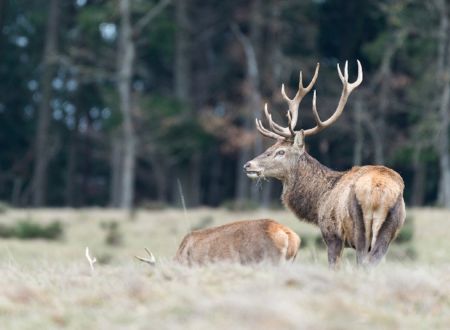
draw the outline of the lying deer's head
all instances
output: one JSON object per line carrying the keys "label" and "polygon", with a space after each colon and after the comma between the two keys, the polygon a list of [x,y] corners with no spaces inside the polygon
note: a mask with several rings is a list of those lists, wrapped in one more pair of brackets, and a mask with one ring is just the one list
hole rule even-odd
{"label": "lying deer's head", "polygon": [[282,180],[286,178],[291,171],[292,166],[297,163],[298,159],[305,151],[304,141],[305,137],[313,135],[334,123],[342,113],[346,104],[348,97],[353,90],[361,84],[363,77],[361,64],[357,60],[358,68],[358,77],[354,83],[348,83],[348,62],[346,61],[343,75],[338,63],[337,67],[338,73],[343,85],[342,93],[337,108],[331,117],[324,121],[321,121],[316,108],[316,91],[314,91],[312,109],[316,123],[315,127],[309,129],[296,131],[295,128],[297,123],[299,106],[303,98],[312,88],[317,80],[319,69],[319,63],[316,67],[315,73],[310,83],[307,87],[303,87],[302,74],[300,70],[299,87],[294,99],[290,99],[286,94],[283,83],[281,91],[283,97],[289,105],[289,109],[287,113],[288,121],[288,126],[284,127],[274,122],[266,104],[264,110],[265,115],[269,124],[270,130],[265,128],[260,120],[256,118],[256,126],[260,133],[268,137],[276,140],[277,142],[260,155],[245,164],[244,169],[249,177],[253,179],[261,177],[272,177]]}

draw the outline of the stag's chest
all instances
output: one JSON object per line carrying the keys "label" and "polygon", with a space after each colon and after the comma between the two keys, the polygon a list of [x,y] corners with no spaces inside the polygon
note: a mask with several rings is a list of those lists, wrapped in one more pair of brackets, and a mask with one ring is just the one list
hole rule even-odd
{"label": "stag's chest", "polygon": [[[323,208],[322,205],[327,204],[328,198],[330,191],[324,191],[308,190],[302,189],[302,186],[295,186],[295,189],[288,190],[283,192],[282,199],[284,205],[295,214],[298,218],[302,220],[313,224],[318,225],[321,218],[320,211],[323,210],[327,210],[327,207]],[[326,212],[329,214],[331,212]]]}

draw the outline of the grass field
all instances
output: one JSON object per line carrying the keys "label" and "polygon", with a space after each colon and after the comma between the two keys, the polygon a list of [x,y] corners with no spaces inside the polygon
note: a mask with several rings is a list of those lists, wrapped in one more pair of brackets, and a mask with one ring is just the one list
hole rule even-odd
{"label": "grass field", "polygon": [[[189,210],[185,216],[181,210],[137,211],[131,218],[119,211],[95,209],[17,210],[11,209],[0,215],[0,224],[7,226],[24,219],[47,224],[58,219],[64,226],[64,237],[58,241],[36,240],[0,239],[0,329],[290,329],[448,329],[450,324],[450,212],[434,209],[408,210],[414,226],[413,240],[401,245],[393,245],[384,263],[371,272],[354,268],[354,252],[346,249],[341,270],[337,272],[328,271],[325,250],[321,248],[318,229],[300,222],[286,211],[229,212],[224,210],[206,209]],[[269,217],[295,229],[303,240],[296,263],[275,267],[268,265],[246,266],[222,264],[190,269],[174,264],[171,260],[182,237],[192,228],[205,227],[242,219],[251,219]],[[151,249],[158,259],[158,265],[153,268],[134,259],[133,255],[144,255],[143,247]],[[92,274],[84,255],[86,245],[99,260]]]}

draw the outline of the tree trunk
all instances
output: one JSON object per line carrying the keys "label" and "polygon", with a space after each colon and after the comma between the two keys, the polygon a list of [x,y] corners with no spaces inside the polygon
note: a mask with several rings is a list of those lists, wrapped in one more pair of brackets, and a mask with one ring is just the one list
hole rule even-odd
{"label": "tree trunk", "polygon": [[120,207],[120,193],[122,190],[122,166],[122,147],[121,138],[117,134],[113,134],[112,138],[110,166],[111,170],[110,195],[110,207]]}
{"label": "tree trunk", "polygon": [[[251,181],[243,171],[243,166],[247,161],[251,159],[251,154],[249,146],[242,146],[239,152],[236,171],[236,177],[237,181],[236,186],[236,199],[238,203],[243,203],[247,201],[249,197],[249,193],[250,185]],[[244,126],[250,126],[248,124]]]}
{"label": "tree trunk", "polygon": [[[255,118],[260,118],[261,108],[260,79],[260,75],[258,67],[258,51],[255,46],[261,45],[261,35],[262,31],[261,26],[262,22],[261,11],[262,4],[260,0],[254,0],[252,4],[250,22],[250,37],[248,37],[241,32],[238,26],[234,26],[233,29],[244,50],[246,62],[246,80],[245,101],[244,128],[248,130],[254,129],[253,124]],[[252,156],[257,155],[263,152],[263,144],[261,135],[257,134],[253,146],[243,146],[240,153],[239,161],[237,165],[238,180],[237,191],[237,199],[242,202],[250,197],[254,202],[261,203],[261,192],[258,185],[253,184],[250,189],[250,196],[248,196],[248,187],[250,182],[243,171],[242,167]]]}
{"label": "tree trunk", "polygon": [[368,116],[364,116],[363,118],[366,128],[367,126],[367,131],[371,138],[373,143],[374,153],[374,164],[380,165],[383,164],[383,145],[382,147],[383,140],[380,136],[378,129],[380,127],[374,123]]}
{"label": "tree trunk", "polygon": [[175,94],[178,100],[191,109],[192,104],[190,104],[191,98],[190,88],[191,74],[191,60],[190,56],[191,52],[191,45],[189,29],[190,29],[190,24],[188,14],[188,0],[176,0],[175,6],[176,26],[175,64]]}
{"label": "tree trunk", "polygon": [[75,207],[79,202],[77,194],[79,190],[77,179],[78,159],[79,152],[78,148],[79,142],[79,130],[80,110],[82,107],[80,100],[80,94],[78,94],[75,100],[75,104],[76,108],[74,116],[75,117],[74,126],[69,129],[68,155],[67,157],[66,180],[65,193],[65,205]]}
{"label": "tree trunk", "polygon": [[440,159],[440,167],[439,198],[440,204],[446,208],[450,208],[450,165],[449,142],[448,144],[449,136],[448,132],[449,128],[449,116],[448,111],[450,103],[449,101],[450,97],[450,85],[447,77],[447,81],[445,85],[441,101],[440,112],[440,134],[438,150]]}
{"label": "tree trunk", "polygon": [[48,162],[49,132],[51,108],[50,103],[52,96],[52,80],[55,74],[56,69],[55,62],[55,58],[57,54],[59,23],[59,0],[51,0],[49,6],[49,13],[47,23],[46,37],[43,58],[41,86],[41,101],[39,107],[39,114],[36,134],[35,159],[32,181],[32,205],[36,207],[46,204],[48,172],[47,174]]}
{"label": "tree trunk", "polygon": [[162,162],[158,160],[154,160],[153,162],[152,160],[152,166],[154,173],[154,178],[156,183],[157,193],[157,200],[162,203],[166,203],[167,201],[168,185],[167,174],[165,170],[166,168]]}
{"label": "tree trunk", "polygon": [[15,176],[13,179],[13,186],[11,200],[11,205],[15,207],[19,207],[20,205],[20,198],[23,186],[23,178],[20,176]]}
{"label": "tree trunk", "polygon": [[202,156],[200,152],[201,151],[197,151],[192,154],[191,158],[190,171],[190,176],[188,181],[189,185],[189,201],[191,206],[198,206],[201,202],[202,198],[201,193],[201,174]]}
{"label": "tree trunk", "polygon": [[362,163],[363,153],[364,141],[364,137],[362,125],[363,102],[362,98],[358,96],[359,97],[355,97],[354,107],[353,109],[355,141],[354,145],[353,156],[353,166],[360,166]]}
{"label": "tree trunk", "polygon": [[213,152],[210,156],[211,160],[211,164],[210,177],[208,181],[209,185],[208,193],[209,192],[207,201],[209,205],[216,206],[221,201],[224,194],[224,187],[221,183],[221,179],[223,176],[223,165],[221,155],[217,152]]}
{"label": "tree trunk", "polygon": [[[268,16],[267,25],[268,30],[266,52],[264,57],[260,57],[261,62],[261,76],[260,81],[263,86],[274,93],[278,93],[281,82],[281,76],[283,59],[282,48],[282,34],[281,7],[279,1],[275,0],[271,0],[264,14]],[[263,183],[262,189],[261,204],[263,208],[269,208],[271,204],[274,187],[274,183],[273,179]]]}
{"label": "tree trunk", "polygon": [[450,54],[449,21],[448,5],[445,0],[440,0],[438,3],[441,15],[440,20],[438,53],[437,66],[437,76],[440,77],[439,81],[444,85],[440,95],[439,112],[439,130],[438,147],[440,170],[439,194],[438,199],[439,203],[446,208],[450,208],[450,164],[449,135],[449,128],[450,116],[449,112],[450,100],[450,63],[448,58]]}
{"label": "tree trunk", "polygon": [[79,113],[79,109],[76,109],[77,113],[75,115],[75,123],[74,127],[70,132],[68,156],[66,174],[65,200],[65,204],[68,206],[76,206],[76,194],[77,190],[76,188],[77,182],[76,177],[77,173],[78,157],[78,152],[77,148],[78,142],[78,133]]}
{"label": "tree trunk", "polygon": [[122,177],[120,195],[118,203],[120,208],[131,210],[133,204],[134,194],[135,167],[136,155],[136,140],[132,116],[132,110],[131,89],[133,70],[133,65],[135,54],[135,50],[130,19],[130,0],[120,0],[119,11],[120,9],[120,31],[118,45],[118,81],[117,85],[120,101],[120,108],[122,115],[122,125],[123,143],[121,167]]}
{"label": "tree trunk", "polygon": [[392,64],[394,57],[398,50],[402,47],[408,33],[408,29],[404,28],[393,32],[392,37],[392,41],[388,43],[382,57],[381,63],[376,73],[372,83],[369,87],[371,94],[376,95],[376,103],[379,114],[377,118],[367,118],[366,123],[371,126],[369,129],[374,145],[374,164],[384,164],[385,160],[385,152],[384,148],[387,136],[386,123],[386,115],[391,105],[392,79]]}
{"label": "tree trunk", "polygon": [[[194,117],[196,114],[192,103],[191,82],[192,78],[191,69],[192,58],[191,57],[192,49],[190,29],[191,25],[189,18],[189,0],[176,0],[175,7],[176,29],[175,62],[175,94],[179,102],[188,109],[189,116]],[[201,178],[201,151],[196,149],[193,153],[186,168],[181,171],[181,183],[186,193],[186,201],[189,206],[196,206],[200,204],[201,200],[200,182]]]}
{"label": "tree trunk", "polygon": [[[76,189],[75,188],[76,179],[75,181],[76,171],[77,155],[75,138],[71,136],[68,148],[67,166],[66,173],[66,179],[65,194],[64,192],[65,198],[65,202],[66,206],[75,206],[75,197],[74,199]],[[72,131],[70,135],[75,135]]]}
{"label": "tree trunk", "polygon": [[426,169],[425,164],[421,161],[420,157],[421,151],[421,145],[416,143],[413,158],[413,169],[414,173],[412,186],[411,205],[416,206],[422,206],[424,203],[425,193],[426,173]]}
{"label": "tree trunk", "polygon": [[[4,31],[3,30],[3,28],[8,9],[8,0],[0,0],[0,32]],[[3,42],[4,38],[0,38],[0,46],[3,46]],[[2,48],[0,47],[0,49],[4,49]]]}
{"label": "tree trunk", "polygon": [[[251,49],[246,50],[247,62],[247,78],[250,84],[250,88],[247,102],[248,104],[249,114],[253,114],[251,122],[253,126],[254,118],[259,118],[261,113],[262,105],[262,99],[260,89],[261,88],[259,66],[260,48],[263,41],[262,37],[263,9],[263,4],[261,0],[254,0],[252,6],[252,11],[250,25],[250,44],[248,45]],[[259,204],[262,202],[262,193],[260,185],[253,184],[251,187],[251,200]],[[261,134],[257,134],[255,140],[253,147],[253,155],[259,155],[264,151],[263,138]]]}

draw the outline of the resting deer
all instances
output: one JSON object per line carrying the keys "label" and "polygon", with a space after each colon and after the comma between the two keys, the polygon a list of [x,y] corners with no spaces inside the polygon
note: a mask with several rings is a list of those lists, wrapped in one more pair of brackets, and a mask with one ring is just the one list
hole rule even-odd
{"label": "resting deer", "polygon": [[[300,244],[300,239],[297,234],[287,227],[269,219],[262,220],[252,220],[235,222],[216,227],[194,231],[186,235],[182,241],[174,258],[175,261],[186,265],[202,265],[207,263],[224,261],[245,264],[257,263],[267,261],[277,264],[286,261],[294,261]],[[151,252],[147,251],[151,259],[136,257],[140,260],[152,264],[156,262]]]}
{"label": "resting deer", "polygon": [[256,119],[256,127],[264,136],[275,139],[277,142],[260,155],[244,165],[244,169],[250,178],[274,177],[283,183],[282,202],[298,217],[318,226],[327,245],[329,266],[333,268],[337,266],[344,247],[351,247],[357,250],[357,263],[375,265],[383,258],[391,242],[397,235],[405,219],[405,207],[403,197],[404,184],[400,175],[391,169],[383,166],[357,166],[347,171],[339,172],[328,168],[309,155],[305,149],[304,139],[319,132],[333,124],[342,113],[351,92],[361,84],[363,76],[360,62],[358,61],[358,77],[354,83],[348,83],[348,63],[346,61],[343,75],[338,64],[338,73],[344,87],[336,109],[332,116],[323,122],[320,118],[316,106],[316,92],[313,93],[312,109],[316,124],[314,128],[295,131],[298,117],[298,109],[303,97],[311,90],[318,76],[319,64],[309,85],[304,87],[302,81],[302,72],[300,72],[299,88],[293,100],[287,96],[283,85],[281,91],[283,97],[288,103],[288,126],[284,127],[273,121],[266,104],[264,111],[271,130],[265,128],[260,120]]}

